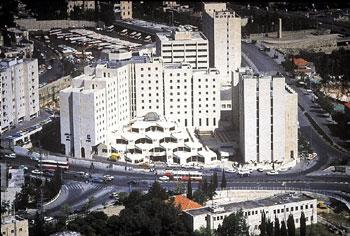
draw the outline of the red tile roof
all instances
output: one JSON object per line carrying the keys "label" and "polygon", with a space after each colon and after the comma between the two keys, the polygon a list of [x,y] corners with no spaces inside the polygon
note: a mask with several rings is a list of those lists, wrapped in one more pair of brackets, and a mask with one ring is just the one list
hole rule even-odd
{"label": "red tile roof", "polygon": [[184,211],[192,209],[196,209],[202,207],[200,204],[182,195],[178,195],[174,196],[174,203],[177,207],[178,205],[182,211]]}
{"label": "red tile roof", "polygon": [[350,110],[350,102],[345,102],[344,105],[346,108]]}
{"label": "red tile roof", "polygon": [[293,58],[293,63],[294,65],[299,67],[300,66],[305,66],[309,64],[309,62],[302,58]]}

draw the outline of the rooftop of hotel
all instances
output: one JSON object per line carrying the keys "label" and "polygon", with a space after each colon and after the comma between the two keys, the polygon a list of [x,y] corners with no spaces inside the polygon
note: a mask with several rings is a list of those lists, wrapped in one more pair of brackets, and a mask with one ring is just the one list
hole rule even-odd
{"label": "rooftop of hotel", "polygon": [[172,33],[166,32],[161,32],[156,34],[160,41],[164,42],[171,41],[196,41],[200,40],[207,41],[207,39],[203,33],[199,31],[195,31],[187,30],[186,28],[182,27],[178,27],[177,29],[172,31]]}
{"label": "rooftop of hotel", "polygon": [[[237,202],[219,205],[218,208],[222,208],[222,212],[232,212],[237,211],[241,209],[245,210],[272,206],[280,204],[285,204],[304,201],[312,200],[314,199],[304,194],[293,193],[287,193],[285,194],[277,194],[269,198],[261,199],[257,200],[253,200],[241,202]],[[188,214],[195,216],[197,215],[208,214],[212,213],[212,207],[209,206],[201,208],[187,211]]]}

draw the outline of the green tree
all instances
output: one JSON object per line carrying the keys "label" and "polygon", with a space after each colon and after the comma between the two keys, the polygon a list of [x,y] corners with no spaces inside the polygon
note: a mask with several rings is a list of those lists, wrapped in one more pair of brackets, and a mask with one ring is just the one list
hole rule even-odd
{"label": "green tree", "polygon": [[290,214],[287,220],[288,236],[295,236],[295,224],[294,219],[292,214]]}
{"label": "green tree", "polygon": [[217,235],[220,236],[230,236],[245,235],[249,235],[249,227],[246,222],[246,218],[244,217],[243,212],[241,209],[240,211],[230,214],[228,217],[224,218],[222,225],[219,225],[218,229],[217,230]]}
{"label": "green tree", "polygon": [[83,210],[84,212],[88,212],[89,209],[92,208],[95,202],[95,197],[93,196],[91,196],[88,200],[83,206]]}
{"label": "green tree", "polygon": [[306,236],[306,220],[304,212],[301,213],[300,222],[300,236]]}
{"label": "green tree", "polygon": [[141,201],[142,201],[143,197],[140,191],[132,191],[129,195],[129,196],[124,199],[126,200],[121,200],[121,201],[124,205],[126,208],[130,208],[136,205]]}
{"label": "green tree", "polygon": [[280,236],[281,235],[280,230],[280,225],[279,220],[276,216],[275,218],[274,233],[275,236]]}
{"label": "green tree", "polygon": [[185,193],[186,189],[186,187],[184,183],[182,182],[176,182],[176,186],[174,192],[175,195],[177,195]]}
{"label": "green tree", "polygon": [[199,230],[194,231],[194,236],[212,236],[214,235],[210,228],[205,227],[201,226]]}
{"label": "green tree", "polygon": [[147,193],[148,198],[152,199],[154,198],[158,198],[162,200],[164,200],[168,199],[168,195],[165,189],[161,187],[160,183],[157,181],[155,181],[152,185],[150,189],[149,190],[148,195]]}
{"label": "green tree", "polygon": [[288,236],[287,230],[286,226],[285,221],[282,221],[281,226],[280,235],[283,236]]}
{"label": "green tree", "polygon": [[273,231],[274,233],[273,229],[274,230],[273,222],[270,221],[270,219],[268,219],[266,227],[266,234],[269,236],[273,236]]}
{"label": "green tree", "polygon": [[197,202],[202,205],[208,200],[208,196],[202,191],[204,190],[198,189],[193,192],[193,196],[192,199],[196,202]]}
{"label": "green tree", "polygon": [[222,173],[221,188],[224,189],[227,187],[227,181],[225,176],[225,172],[224,169]]}
{"label": "green tree", "polygon": [[267,225],[265,212],[263,211],[261,215],[261,222],[259,226],[260,232],[260,236],[265,236],[266,234]]}
{"label": "green tree", "polygon": [[191,179],[190,175],[188,176],[189,180],[188,178],[187,189],[187,198],[192,199],[192,186]]}
{"label": "green tree", "polygon": [[10,202],[8,201],[4,201],[4,199],[1,203],[1,214],[4,214],[10,211]]}
{"label": "green tree", "polygon": [[215,190],[218,188],[218,177],[217,172],[215,172],[212,177],[212,183]]}

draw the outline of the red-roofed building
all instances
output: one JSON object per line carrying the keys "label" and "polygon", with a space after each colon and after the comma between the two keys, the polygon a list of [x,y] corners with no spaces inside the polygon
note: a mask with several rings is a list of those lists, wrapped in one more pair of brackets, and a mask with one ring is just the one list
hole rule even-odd
{"label": "red-roofed building", "polygon": [[297,74],[303,74],[310,75],[313,71],[311,67],[313,67],[312,63],[309,62],[302,58],[293,58],[292,60],[294,68],[294,73]]}
{"label": "red-roofed building", "polygon": [[174,204],[175,206],[179,206],[182,211],[184,211],[194,209],[200,208],[203,206],[198,203],[182,195],[178,195],[174,196]]}
{"label": "red-roofed building", "polygon": [[345,102],[344,104],[345,108],[345,112],[346,116],[350,119],[350,102]]}

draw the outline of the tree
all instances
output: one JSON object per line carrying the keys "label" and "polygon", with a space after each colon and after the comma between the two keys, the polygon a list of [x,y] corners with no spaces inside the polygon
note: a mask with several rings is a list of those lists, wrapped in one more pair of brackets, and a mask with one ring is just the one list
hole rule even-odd
{"label": "tree", "polygon": [[194,236],[212,236],[213,234],[210,228],[205,227],[201,226],[199,230],[194,231]]}
{"label": "tree", "polygon": [[192,189],[191,178],[189,174],[188,178],[189,177],[187,185],[187,198],[192,199]]}
{"label": "tree", "polygon": [[306,220],[304,212],[301,213],[300,222],[300,236],[306,236]]}
{"label": "tree", "polygon": [[292,214],[290,214],[287,220],[288,236],[295,236],[295,226],[294,219]]}
{"label": "tree", "polygon": [[281,235],[280,230],[280,225],[279,220],[276,216],[275,219],[274,232],[274,236],[280,236]]}
{"label": "tree", "polygon": [[202,205],[208,200],[208,196],[202,191],[204,190],[198,189],[196,190],[195,190],[193,194],[192,199],[193,200],[196,202],[197,202]]}
{"label": "tree", "polygon": [[186,187],[184,183],[182,182],[176,182],[176,186],[174,192],[175,195],[177,195],[185,193],[186,189]]}
{"label": "tree", "polygon": [[89,209],[92,208],[95,201],[95,197],[91,196],[88,200],[83,206],[83,210],[84,212],[88,212]]}
{"label": "tree", "polygon": [[225,189],[227,187],[227,183],[225,175],[225,171],[223,170],[222,174],[221,187],[223,189]]}
{"label": "tree", "polygon": [[245,235],[249,235],[249,227],[246,222],[246,218],[244,217],[243,212],[241,209],[240,211],[230,214],[228,217],[224,218],[222,225],[219,225],[219,226],[217,230],[217,235],[220,236],[228,236]]}
{"label": "tree", "polygon": [[260,236],[265,236],[266,234],[267,225],[266,224],[266,216],[264,210],[261,215],[261,222],[259,226],[260,232]]}
{"label": "tree", "polygon": [[155,181],[152,185],[147,195],[150,199],[157,198],[163,200],[164,200],[168,199],[168,195],[165,190],[165,189],[161,187],[160,183],[157,181]]}
{"label": "tree", "polygon": [[268,236],[273,236],[273,228],[274,230],[273,222],[270,221],[270,219],[268,219],[267,223],[266,227],[267,226],[266,228],[266,232]]}
{"label": "tree", "polygon": [[1,204],[1,214],[4,214],[10,211],[10,202],[8,201],[2,201]]}
{"label": "tree", "polygon": [[212,180],[213,188],[216,190],[218,186],[218,179],[217,172],[215,172],[212,177]]}
{"label": "tree", "polygon": [[283,222],[282,220],[280,234],[282,236],[288,236],[287,231],[286,225],[284,220]]}

